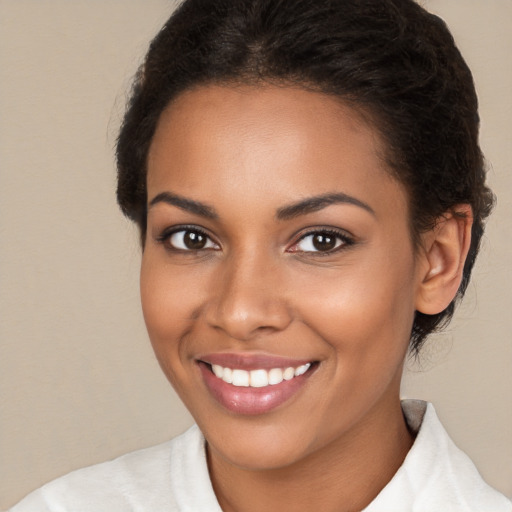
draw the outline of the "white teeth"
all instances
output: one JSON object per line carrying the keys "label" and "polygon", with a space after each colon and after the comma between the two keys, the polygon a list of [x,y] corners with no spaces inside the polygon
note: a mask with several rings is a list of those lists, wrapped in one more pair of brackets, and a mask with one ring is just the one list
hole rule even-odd
{"label": "white teeth", "polygon": [[219,365],[215,365],[215,363],[212,367],[213,373],[219,378],[223,378],[224,369]]}
{"label": "white teeth", "polygon": [[232,375],[233,371],[229,368],[224,368],[223,371],[222,380],[229,384],[233,382],[233,377]]}
{"label": "white teeth", "polygon": [[283,375],[284,380],[291,380],[295,375],[295,370],[293,367],[289,367],[284,370]]}
{"label": "white teeth", "polygon": [[283,380],[283,373],[282,369],[278,368],[273,368],[275,369],[271,369],[268,373],[268,381],[270,385],[275,385],[281,383]]}
{"label": "white teeth", "polygon": [[268,386],[269,382],[268,372],[262,369],[260,370],[254,370],[250,372],[250,387],[263,387]]}
{"label": "white teeth", "polygon": [[303,374],[307,372],[307,371],[311,365],[310,363],[307,363],[295,369],[294,375],[297,376],[303,375]]}
{"label": "white teeth", "polygon": [[249,387],[250,381],[250,376],[248,371],[236,369],[232,371],[232,384],[235,386],[245,387]]}
{"label": "white teeth", "polygon": [[225,382],[238,387],[251,387],[258,388],[265,387],[269,385],[276,385],[280,383],[284,380],[290,380],[306,373],[311,366],[311,363],[307,363],[298,367],[288,367],[284,369],[280,368],[273,368],[269,370],[259,369],[249,371],[238,369],[232,369],[215,364],[211,365],[214,374]]}

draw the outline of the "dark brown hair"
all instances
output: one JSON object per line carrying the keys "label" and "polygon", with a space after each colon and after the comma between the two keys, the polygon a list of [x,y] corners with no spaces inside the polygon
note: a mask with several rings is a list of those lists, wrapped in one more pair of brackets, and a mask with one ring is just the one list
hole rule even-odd
{"label": "dark brown hair", "polygon": [[118,181],[117,198],[123,212],[138,224],[143,241],[146,233],[146,166],[148,151],[160,116],[165,107],[184,90],[204,84],[219,83],[268,83],[291,84],[333,95],[368,114],[388,145],[387,160],[393,174],[409,191],[412,239],[417,241],[420,233],[431,228],[439,217],[459,204],[471,204],[474,217],[471,246],[465,265],[462,283],[456,297],[444,311],[436,315],[416,314],[411,337],[411,350],[417,353],[426,336],[447,323],[453,314],[456,301],[464,294],[478,250],[485,219],[492,209],[493,195],[485,184],[484,160],[478,144],[478,102],[471,74],[444,22],[411,0],[185,0],[152,41],[144,63],[137,74],[117,145]]}

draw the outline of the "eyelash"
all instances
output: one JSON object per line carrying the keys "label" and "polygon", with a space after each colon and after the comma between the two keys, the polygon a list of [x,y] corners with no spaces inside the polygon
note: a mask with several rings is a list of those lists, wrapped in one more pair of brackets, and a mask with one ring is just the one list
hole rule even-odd
{"label": "eyelash", "polygon": [[217,250],[212,247],[206,247],[195,249],[184,249],[176,247],[171,244],[171,238],[178,233],[193,233],[201,236],[207,239],[206,243],[215,244],[218,248],[218,245],[206,231],[196,226],[185,226],[187,225],[170,228],[163,231],[162,234],[157,237],[156,241],[164,245],[170,251],[182,253],[189,253],[193,254],[202,251]]}
{"label": "eyelash", "polygon": [[[297,241],[292,244],[291,248],[287,249],[287,252],[303,254],[308,254],[316,256],[328,256],[354,245],[354,239],[342,231],[330,228],[316,228],[303,233]],[[157,237],[156,241],[166,246],[168,250],[181,253],[189,253],[193,254],[202,251],[218,250],[219,244],[213,240],[211,236],[204,230],[196,226],[180,226],[164,230],[162,234]],[[187,232],[202,236],[206,238],[206,244],[215,245],[216,247],[207,246],[196,249],[175,247],[171,243],[171,238],[178,233],[186,234]],[[336,238],[335,247],[324,251],[320,250],[301,250],[296,248],[303,240],[316,235],[321,235]],[[315,245],[313,241],[311,245]]]}
{"label": "eyelash", "polygon": [[[302,234],[298,240],[293,244],[291,249],[288,249],[289,252],[304,254],[309,254],[322,257],[331,255],[354,245],[355,240],[344,232],[343,231],[330,228],[313,228]],[[316,235],[321,235],[336,238],[336,245],[331,249],[323,251],[322,250],[310,251],[305,251],[298,249],[293,249],[309,237],[312,237]]]}

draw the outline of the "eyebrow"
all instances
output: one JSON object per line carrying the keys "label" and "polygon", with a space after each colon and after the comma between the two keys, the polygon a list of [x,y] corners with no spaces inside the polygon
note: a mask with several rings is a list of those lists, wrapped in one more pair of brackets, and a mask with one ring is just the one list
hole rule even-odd
{"label": "eyebrow", "polygon": [[[303,215],[315,212],[334,204],[348,204],[357,206],[367,211],[375,216],[375,212],[369,205],[358,199],[343,193],[329,193],[321,195],[310,197],[295,203],[279,208],[276,213],[277,220],[288,220]],[[204,203],[186,198],[182,196],[169,192],[162,192],[155,196],[149,203],[150,208],[159,203],[164,203],[175,206],[181,209],[200,216],[215,220],[219,218],[218,214],[213,207]]]}
{"label": "eyebrow", "polygon": [[213,207],[203,203],[183,197],[173,193],[167,192],[162,192],[157,195],[150,201],[149,206],[150,208],[159,203],[164,203],[175,206],[181,209],[194,214],[211,219],[218,219],[218,215]]}
{"label": "eyebrow", "polygon": [[315,212],[334,204],[348,204],[360,207],[375,216],[376,216],[375,212],[369,205],[358,199],[343,193],[329,193],[321,195],[310,197],[300,201],[278,209],[276,214],[277,220],[288,220],[295,217]]}

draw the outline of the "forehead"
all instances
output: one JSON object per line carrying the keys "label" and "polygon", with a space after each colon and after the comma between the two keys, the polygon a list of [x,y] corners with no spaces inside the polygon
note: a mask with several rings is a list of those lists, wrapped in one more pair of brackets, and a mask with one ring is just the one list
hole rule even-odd
{"label": "forehead", "polygon": [[180,193],[199,199],[209,199],[224,193],[243,197],[249,200],[251,196],[272,197],[283,203],[295,200],[300,196],[336,192],[359,194],[373,201],[389,193],[404,202],[404,188],[391,176],[384,159],[385,148],[379,133],[361,114],[335,97],[296,88],[269,86],[262,87],[244,86],[205,86],[185,92],[169,105],[161,115],[149,153],[148,164],[148,199],[167,188],[178,189]]}

